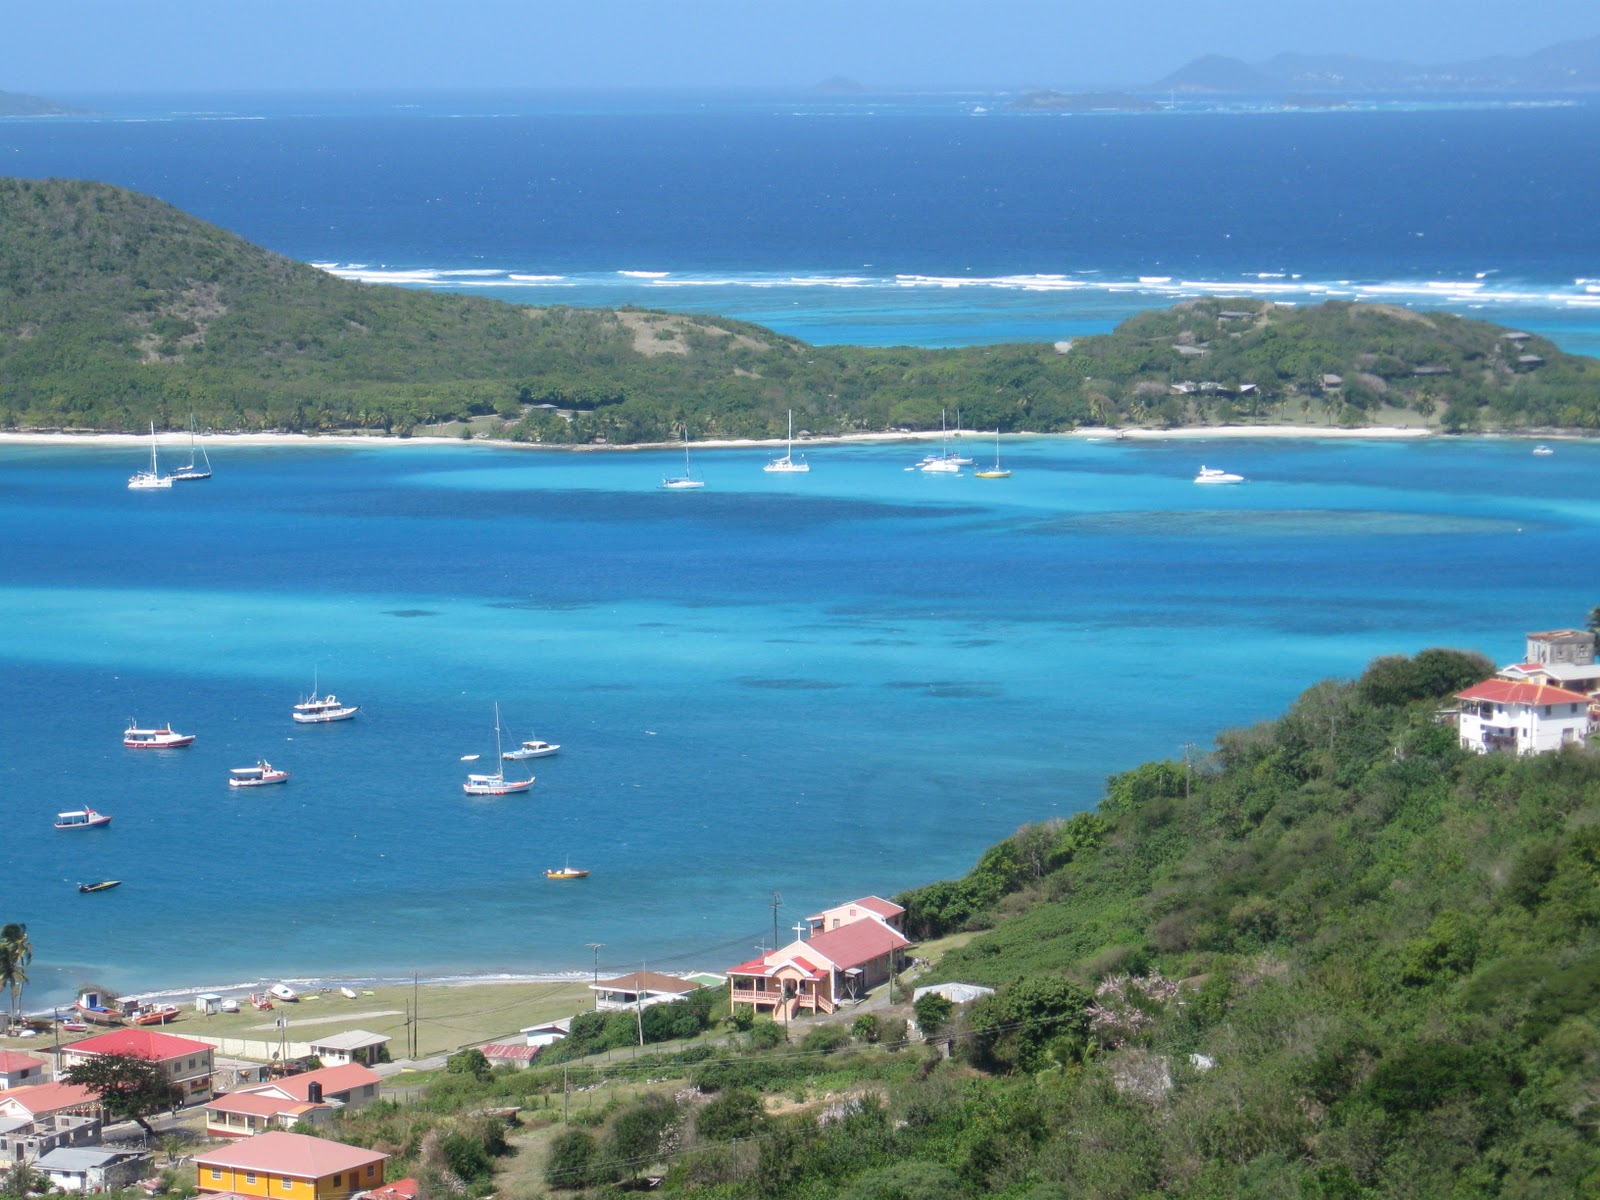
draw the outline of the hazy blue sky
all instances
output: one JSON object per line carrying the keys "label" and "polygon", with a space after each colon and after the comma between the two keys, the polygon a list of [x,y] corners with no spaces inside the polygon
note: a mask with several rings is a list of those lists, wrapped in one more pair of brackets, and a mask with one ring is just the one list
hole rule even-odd
{"label": "hazy blue sky", "polygon": [[0,90],[48,94],[86,91],[504,86],[805,86],[839,73],[872,85],[1073,85],[1150,82],[1202,53],[1224,53],[1255,61],[1282,50],[1334,51],[1428,63],[1535,50],[1549,43],[1600,34],[1597,0],[1168,0],[645,0],[34,0],[15,0],[0,23]]}

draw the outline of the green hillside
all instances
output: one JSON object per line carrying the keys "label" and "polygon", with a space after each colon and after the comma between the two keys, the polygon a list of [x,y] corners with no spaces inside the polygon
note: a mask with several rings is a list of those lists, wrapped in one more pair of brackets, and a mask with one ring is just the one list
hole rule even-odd
{"label": "green hillside", "polygon": [[262,250],[148,197],[93,182],[0,180],[0,428],[185,428],[192,411],[205,428],[241,430],[400,432],[473,418],[478,432],[513,439],[579,443],[668,440],[687,422],[697,437],[778,437],[792,408],[799,428],[818,434],[939,426],[941,410],[960,411],[964,427],[1055,432],[1090,423],[1165,425],[1309,420],[1352,425],[1400,420],[1451,428],[1600,427],[1600,364],[1486,323],[1383,306],[1333,303],[1303,309],[1252,301],[1199,300],[1132,318],[1112,334],[1043,345],[1002,345],[945,350],[811,346],[749,323],[638,310],[546,308],[352,283]]}
{"label": "green hillside", "polygon": [[[668,1052],[642,1054],[636,1044],[691,1036],[717,1013],[705,996],[635,1013],[584,1013],[543,1070],[495,1070],[463,1053],[417,1102],[348,1114],[336,1135],[395,1152],[431,1186],[481,1195],[616,1195],[629,1181],[654,1176],[667,1195],[820,1200],[1221,1200],[1559,1198],[1600,1195],[1600,753],[1579,747],[1531,758],[1471,755],[1437,716],[1441,699],[1493,670],[1477,655],[1431,650],[1377,661],[1356,681],[1324,681],[1305,692],[1281,719],[1219,735],[1215,753],[1189,762],[1152,762],[1113,777],[1097,810],[1025,828],[984,853],[971,874],[900,896],[920,953],[941,956],[933,969],[901,978],[894,1002],[782,1028],[763,1019]],[[998,989],[961,1010],[925,996],[913,1009],[930,1041],[907,1040],[908,988],[948,978]],[[513,1136],[463,1125],[498,1104],[523,1112]]]}

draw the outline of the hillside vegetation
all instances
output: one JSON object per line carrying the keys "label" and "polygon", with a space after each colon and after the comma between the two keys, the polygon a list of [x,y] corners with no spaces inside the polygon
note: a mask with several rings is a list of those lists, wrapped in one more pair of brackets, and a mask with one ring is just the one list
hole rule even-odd
{"label": "hillside vegetation", "polygon": [[[1214,755],[1195,762],[1152,762],[1111,778],[1097,810],[1025,828],[986,852],[970,875],[902,895],[913,933],[923,940],[957,928],[979,933],[908,985],[953,978],[998,989],[962,1010],[925,996],[914,1012],[929,1041],[906,1040],[907,1005],[844,1013],[842,1022],[746,1023],[733,1041],[610,1061],[576,1060],[559,1070],[493,1071],[460,1055],[419,1105],[351,1113],[339,1135],[399,1151],[433,1188],[506,1194],[608,1194],[642,1176],[660,1177],[666,1194],[871,1200],[1124,1198],[1568,1198],[1600,1191],[1600,754],[1579,748],[1533,758],[1470,755],[1436,714],[1441,699],[1493,669],[1477,655],[1435,650],[1377,661],[1357,680],[1316,684],[1279,720],[1220,735]],[[470,1154],[456,1141],[464,1113],[520,1108],[523,1128]],[[596,1050],[611,1042],[598,1016],[584,1033]],[[667,1036],[678,1018],[664,1011],[652,1022]],[[438,1147],[456,1145],[460,1169]]]}
{"label": "hillside vegetation", "polygon": [[939,426],[942,410],[960,411],[964,427],[1055,432],[1088,423],[1182,424],[1311,419],[1350,424],[1406,418],[1457,429],[1545,426],[1600,428],[1600,364],[1482,322],[1379,306],[1333,303],[1297,309],[1250,301],[1196,301],[1133,318],[1112,334],[1049,345],[1002,345],[947,350],[811,346],[749,323],[648,311],[542,308],[354,283],[272,254],[149,197],[93,182],[0,179],[0,428],[137,431],[148,423],[183,429],[193,412],[204,429],[398,432],[469,419],[490,436],[561,443],[668,441],[688,424],[696,437],[779,437],[792,407],[798,428],[818,434]]}

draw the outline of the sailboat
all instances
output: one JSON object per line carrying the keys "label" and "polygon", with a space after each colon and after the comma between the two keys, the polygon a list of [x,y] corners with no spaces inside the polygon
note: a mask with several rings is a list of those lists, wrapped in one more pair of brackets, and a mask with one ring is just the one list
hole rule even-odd
{"label": "sailboat", "polygon": [[159,472],[155,428],[152,420],[150,424],[151,442],[151,463],[148,471],[141,470],[130,476],[127,487],[132,490],[170,489],[173,483],[172,476],[162,476]]}
{"label": "sailboat", "polygon": [[684,490],[699,489],[705,486],[703,481],[693,478],[689,457],[689,435],[685,426],[684,437],[685,459],[685,467],[684,474],[678,477],[664,476],[659,486],[660,490]]}
{"label": "sailboat", "polygon": [[771,460],[762,469],[768,473],[808,473],[810,468],[802,456],[799,462],[794,461],[792,449],[793,431],[792,408],[788,414],[788,442],[785,456]]}
{"label": "sailboat", "polygon": [[[208,456],[203,447],[197,446],[195,415],[191,413],[191,455],[188,463],[172,472],[171,479],[175,481],[197,481],[210,479],[212,475]],[[197,448],[202,457],[203,465],[197,465],[195,456]]]}
{"label": "sailboat", "polygon": [[484,796],[499,796],[529,791],[536,780],[532,775],[524,780],[506,780],[502,754],[500,713],[497,702],[495,708],[496,763],[498,768],[494,774],[469,774],[462,788],[467,795]]}
{"label": "sailboat", "polygon": [[975,471],[976,478],[987,479],[996,479],[1009,478],[1012,473],[1009,469],[1001,468],[999,451],[1000,439],[1000,432],[997,427],[995,438],[995,458],[993,468]]}
{"label": "sailboat", "polygon": [[945,422],[945,411],[941,409],[941,453],[926,455],[917,466],[918,470],[928,473],[940,473],[959,474],[962,464],[957,455],[948,449],[948,432]]}

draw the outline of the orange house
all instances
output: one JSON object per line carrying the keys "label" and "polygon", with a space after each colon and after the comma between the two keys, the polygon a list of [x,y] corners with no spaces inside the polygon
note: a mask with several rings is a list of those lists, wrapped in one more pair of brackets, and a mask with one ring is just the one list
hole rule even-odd
{"label": "orange house", "polygon": [[387,1155],[318,1137],[273,1130],[194,1157],[198,1186],[203,1193],[229,1193],[266,1200],[345,1200],[354,1193],[382,1186]]}

